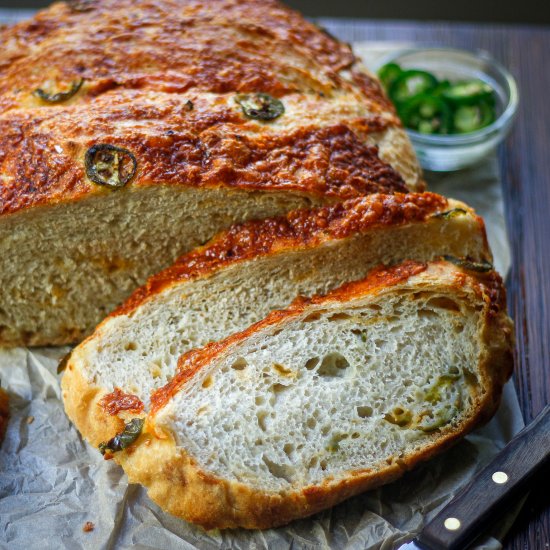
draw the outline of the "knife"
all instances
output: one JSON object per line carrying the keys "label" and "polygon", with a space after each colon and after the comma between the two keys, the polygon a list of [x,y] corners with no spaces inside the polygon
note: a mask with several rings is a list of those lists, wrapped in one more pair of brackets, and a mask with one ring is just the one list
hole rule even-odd
{"label": "knife", "polygon": [[464,489],[426,525],[416,539],[399,547],[399,550],[465,550],[481,532],[503,509],[510,500],[516,498],[526,489],[529,482],[536,473],[550,464],[550,405],[547,405],[534,421],[517,434],[493,460],[490,464],[480,471]]}

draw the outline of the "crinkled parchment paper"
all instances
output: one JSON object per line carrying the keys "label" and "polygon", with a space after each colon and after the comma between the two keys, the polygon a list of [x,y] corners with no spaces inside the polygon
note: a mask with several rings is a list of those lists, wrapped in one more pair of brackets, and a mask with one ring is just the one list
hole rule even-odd
{"label": "crinkled parchment paper", "polygon": [[[391,549],[411,538],[482,466],[488,462],[523,425],[514,388],[511,383],[506,385],[502,405],[496,417],[487,425],[441,456],[405,475],[403,479],[382,488],[349,500],[333,509],[282,528],[264,531],[206,532],[164,513],[148,499],[143,488],[128,483],[120,468],[102,458],[99,452],[85,444],[65,416],[60,399],[59,377],[56,373],[57,361],[69,348],[20,349],[0,351],[0,376],[11,397],[11,419],[6,438],[0,450],[0,546],[8,549],[149,548],[215,549],[220,548],[253,549],[269,548],[273,550],[326,548]],[[509,251],[506,238],[497,162],[494,156],[475,169],[451,175],[426,174],[431,189],[468,202],[485,217],[498,268],[504,275],[509,267]],[[513,512],[487,538],[479,548],[492,549],[501,547],[496,539],[502,537],[514,516]],[[91,532],[83,532],[83,526],[88,520],[95,525]],[[361,43],[357,49],[362,53],[370,49]]]}

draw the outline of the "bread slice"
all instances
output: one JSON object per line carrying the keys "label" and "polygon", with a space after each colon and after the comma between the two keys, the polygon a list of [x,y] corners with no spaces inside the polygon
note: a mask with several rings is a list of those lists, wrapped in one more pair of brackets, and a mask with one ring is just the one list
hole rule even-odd
{"label": "bread slice", "polygon": [[154,393],[152,410],[137,441],[114,455],[128,475],[129,481],[143,483],[152,499],[168,512],[209,528],[267,528],[309,515],[358,493],[393,480],[418,463],[438,453],[493,415],[499,403],[502,387],[512,372],[512,327],[505,311],[505,301],[501,278],[493,272],[475,275],[447,262],[429,263],[407,262],[392,268],[374,270],[365,280],[346,285],[322,298],[299,301],[286,310],[278,311],[243,332],[180,357],[179,371],[170,384]]}
{"label": "bread slice", "polygon": [[95,445],[109,438],[122,427],[126,418],[137,410],[148,410],[150,393],[168,382],[175,372],[178,357],[188,350],[225,337],[265,317],[270,311],[288,306],[297,295],[322,294],[347,282],[363,278],[369,270],[381,263],[393,264],[408,258],[428,260],[444,255],[471,258],[478,261],[491,260],[482,220],[464,204],[430,193],[418,194],[374,195],[335,206],[293,212],[285,217],[243,224],[223,233],[203,247],[183,257],[172,267],[153,277],[120,308],[99,325],[94,334],[72,352],[62,383],[66,411],[84,437]]}
{"label": "bread slice", "polygon": [[280,215],[300,207],[328,204],[374,192],[404,192],[423,189],[419,166],[406,134],[376,78],[363,69],[350,48],[276,2],[260,0],[202,2],[171,0],[97,0],[93,2],[59,2],[32,18],[0,33],[0,346],[77,343],[148,277],[234,223]]}

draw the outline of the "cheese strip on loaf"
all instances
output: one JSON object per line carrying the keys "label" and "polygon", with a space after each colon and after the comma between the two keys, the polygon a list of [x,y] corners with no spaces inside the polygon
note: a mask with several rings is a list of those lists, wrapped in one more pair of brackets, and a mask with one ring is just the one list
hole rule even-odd
{"label": "cheese strip on loaf", "polygon": [[333,203],[375,192],[390,193],[424,189],[412,146],[378,80],[362,67],[350,48],[283,6],[271,0],[99,0],[59,2],[30,19],[0,32],[0,346],[77,343],[148,277],[234,223],[284,214],[296,208]]}
{"label": "cheese strip on loaf", "polygon": [[292,212],[289,216],[238,225],[221,234],[206,245],[180,258],[173,266],[153,277],[122,306],[98,326],[94,334],[72,351],[62,383],[65,410],[83,436],[94,445],[111,437],[124,425],[124,420],[137,411],[148,411],[151,392],[168,382],[175,372],[178,357],[186,351],[226,337],[260,320],[273,310],[287,307],[297,295],[310,296],[324,293],[347,282],[363,278],[369,270],[380,264],[393,264],[409,258],[425,261],[445,255],[485,262],[491,260],[482,220],[465,204],[430,193],[412,194],[373,195],[334,206]]}
{"label": "cheese strip on loaf", "polygon": [[324,297],[298,301],[287,310],[274,312],[264,320],[238,334],[181,356],[177,376],[153,395],[153,407],[138,438],[124,449],[113,453],[131,481],[145,485],[151,498],[170,513],[208,528],[267,528],[315,513],[360,492],[385,484],[442,450],[491,417],[499,403],[502,387],[512,372],[512,324],[506,314],[504,291],[500,277],[494,272],[478,273],[445,262],[428,263],[406,262],[395,267],[376,269],[363,281],[347,284]]}

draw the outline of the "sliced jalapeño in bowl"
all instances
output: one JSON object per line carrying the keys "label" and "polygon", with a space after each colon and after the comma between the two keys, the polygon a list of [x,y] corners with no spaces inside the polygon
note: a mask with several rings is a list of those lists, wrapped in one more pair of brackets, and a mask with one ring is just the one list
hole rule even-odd
{"label": "sliced jalape\u00f1o in bowl", "polygon": [[468,133],[489,125],[495,120],[494,108],[485,101],[481,101],[471,105],[463,105],[457,108],[454,113],[453,122],[454,129],[456,133]]}
{"label": "sliced jalape\u00f1o in bowl", "polygon": [[479,79],[472,79],[453,82],[445,79],[440,80],[428,71],[416,69],[402,69],[397,63],[390,63],[381,67],[378,72],[379,77],[395,107],[405,127],[423,134],[461,134],[474,132],[491,124],[496,118],[495,104],[496,94],[489,84]]}
{"label": "sliced jalape\u00f1o in bowl", "polygon": [[427,94],[418,94],[410,99],[398,108],[398,113],[405,126],[421,133],[428,134],[438,133],[443,134],[448,134],[451,128],[452,118],[451,109],[447,106],[446,102],[439,97]]}
{"label": "sliced jalape\u00f1o in bowl", "polygon": [[396,103],[401,103],[412,98],[418,94],[427,92],[437,87],[438,81],[432,74],[425,71],[417,70],[406,70],[401,73],[391,85],[389,89],[390,98]]}

